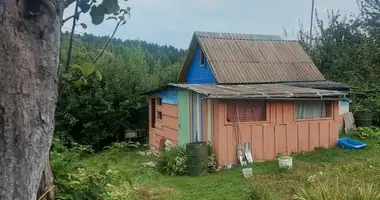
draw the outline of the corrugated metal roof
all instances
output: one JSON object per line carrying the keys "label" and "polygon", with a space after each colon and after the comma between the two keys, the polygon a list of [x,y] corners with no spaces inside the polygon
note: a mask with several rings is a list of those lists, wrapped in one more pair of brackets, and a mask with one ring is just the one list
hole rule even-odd
{"label": "corrugated metal roof", "polygon": [[287,85],[300,87],[304,87],[320,89],[341,89],[348,90],[351,88],[353,88],[354,87],[348,84],[336,82],[325,80],[327,81],[322,81],[304,82],[293,82],[283,83],[281,84]]}
{"label": "corrugated metal roof", "polygon": [[189,53],[179,77],[179,82],[185,81],[188,68],[191,64],[191,59],[194,54],[196,44],[199,43],[207,58],[218,83],[223,84],[254,83],[298,82],[299,81],[317,81],[326,80],[320,72],[298,42],[296,41],[282,40],[279,36],[244,34],[221,33],[195,32],[194,36],[189,48]]}
{"label": "corrugated metal roof", "polygon": [[345,98],[345,93],[337,91],[315,89],[298,87],[291,86],[278,84],[265,84],[235,85],[197,84],[170,84],[170,86],[174,86],[180,88],[191,90],[204,95],[207,98],[237,99],[286,99],[309,98],[317,99],[323,98],[336,99]]}

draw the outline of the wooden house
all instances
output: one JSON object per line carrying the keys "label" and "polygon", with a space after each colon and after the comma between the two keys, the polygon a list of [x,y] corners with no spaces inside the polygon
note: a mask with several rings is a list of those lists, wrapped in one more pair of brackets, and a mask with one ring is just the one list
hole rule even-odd
{"label": "wooden house", "polygon": [[290,154],[296,152],[311,151],[317,147],[329,147],[334,146],[338,138],[338,127],[341,122],[340,109],[340,101],[346,101],[345,92],[350,86],[326,80],[297,41],[282,40],[278,37],[246,34],[239,34],[195,32],[191,41],[185,61],[178,78],[178,83],[149,92],[149,138],[150,146],[154,148],[160,148],[162,143],[167,139],[179,145],[197,141],[209,141],[218,160],[218,165],[238,163],[236,149],[237,141],[234,126],[240,126],[242,142],[252,142],[252,153],[254,161],[273,159],[279,154]]}

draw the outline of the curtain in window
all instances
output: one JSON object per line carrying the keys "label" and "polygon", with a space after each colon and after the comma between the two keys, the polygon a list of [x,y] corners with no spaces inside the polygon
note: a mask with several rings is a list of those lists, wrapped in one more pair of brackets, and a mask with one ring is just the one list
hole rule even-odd
{"label": "curtain in window", "polygon": [[296,119],[303,119],[320,118],[324,118],[328,117],[327,107],[327,103],[326,101],[316,100],[317,101],[310,100],[306,100],[304,101],[296,101]]}
{"label": "curtain in window", "polygon": [[238,109],[239,117],[239,121],[242,122],[266,121],[266,101],[264,100],[228,100],[227,103],[227,121],[230,122],[237,122],[237,117],[236,106]]}

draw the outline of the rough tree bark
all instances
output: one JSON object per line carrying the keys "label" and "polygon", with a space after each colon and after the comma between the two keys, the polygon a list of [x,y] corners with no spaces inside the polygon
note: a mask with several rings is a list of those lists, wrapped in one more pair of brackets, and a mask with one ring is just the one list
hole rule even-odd
{"label": "rough tree bark", "polygon": [[54,126],[54,117],[57,95],[60,37],[61,19],[63,8],[63,0],[0,0],[0,200],[35,200],[42,174],[48,160],[50,147],[52,139]]}

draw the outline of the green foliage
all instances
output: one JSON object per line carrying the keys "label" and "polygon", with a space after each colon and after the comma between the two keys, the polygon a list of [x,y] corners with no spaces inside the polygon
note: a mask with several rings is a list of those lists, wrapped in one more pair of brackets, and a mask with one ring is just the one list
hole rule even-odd
{"label": "green foliage", "polygon": [[208,171],[209,173],[213,173],[217,171],[217,159],[215,155],[212,151],[212,148],[210,143],[208,143],[208,165],[207,163]]}
{"label": "green foliage", "polygon": [[187,164],[187,158],[186,149],[182,147],[171,147],[165,149],[160,156],[158,164],[159,169],[163,172],[171,176],[178,176],[185,175],[188,173]]}
{"label": "green foliage", "polygon": [[118,160],[120,155],[126,152],[129,152],[135,149],[137,149],[141,147],[141,144],[138,142],[126,141],[128,142],[113,143],[109,146],[105,146],[103,152],[101,153],[110,159],[111,160],[116,161]]}
{"label": "green foliage", "polygon": [[[317,28],[316,33],[313,37],[313,43],[312,48],[308,46],[308,33],[301,29],[300,34],[301,43],[307,51],[311,48],[311,57],[316,65],[327,79],[334,81],[347,83],[355,87],[349,97],[353,100],[352,109],[367,110],[373,112],[376,123],[380,124],[380,97],[378,80],[380,80],[380,48],[380,29],[378,28],[380,24],[380,13],[379,0],[359,0],[358,3],[361,12],[359,16],[345,16],[333,11],[328,12],[329,20],[325,21],[317,19]],[[362,93],[366,91],[366,95],[360,95],[357,93]]]}
{"label": "green foliage", "polygon": [[[127,198],[128,196],[132,199],[136,197],[136,192],[133,187],[133,183],[127,178],[121,179],[118,171],[109,169],[108,164],[104,164],[95,170],[94,170],[82,165],[80,161],[88,155],[94,153],[90,146],[80,145],[76,143],[66,144],[61,139],[54,138],[51,154],[51,164],[54,176],[54,183],[57,187],[56,199],[63,200],[81,200],[104,199],[119,199],[121,191]],[[120,151],[124,151],[130,148],[136,148],[138,145],[131,143],[115,143],[103,153],[108,157],[120,155]],[[119,184],[123,184],[122,191],[114,187]]]}
{"label": "green foliage", "polygon": [[91,147],[87,145],[81,145],[74,142],[70,144],[66,144],[61,140],[57,138],[53,138],[52,149],[50,154],[51,160],[51,166],[55,176],[55,180],[60,180],[60,178],[64,177],[72,169],[80,166],[79,164],[75,164],[77,163],[85,156],[93,153],[93,151]]}
{"label": "green foliage", "polygon": [[[125,14],[130,15],[130,7],[127,7],[127,9],[121,9],[119,5],[119,0],[103,0],[99,2],[100,1],[92,0],[79,0],[78,5],[78,7],[82,13],[87,13],[88,11],[92,21],[93,25],[98,25],[102,23],[104,21],[105,17],[111,15],[120,17],[119,18],[119,19],[125,15]],[[66,8],[71,4],[75,2],[75,0],[66,0],[64,6]],[[86,28],[88,26],[83,23],[81,23],[81,27]],[[121,20],[125,22],[125,19]]]}
{"label": "green foliage", "polygon": [[107,195],[106,187],[111,186],[118,178],[118,172],[113,170],[107,169],[107,167],[103,167],[101,170],[95,171],[89,171],[82,168],[78,168],[76,172],[68,174],[67,179],[63,181],[61,180],[59,181],[63,182],[60,186],[57,194],[56,199],[60,199],[85,200],[99,199],[99,197]]}
{"label": "green foliage", "polygon": [[358,127],[352,132],[353,134],[354,135],[359,137],[363,139],[366,138],[373,138],[380,139],[380,128],[378,127],[374,127],[374,126],[372,127]]}
{"label": "green foliage", "polygon": [[[159,169],[163,172],[171,176],[178,176],[185,175],[188,173],[187,164],[187,155],[186,150],[184,147],[180,147],[174,146],[176,147],[165,148],[165,149],[162,153],[159,159],[158,166]],[[208,158],[207,169],[209,173],[213,173],[217,171],[217,161],[216,156],[212,153],[211,146],[212,145],[208,144]]]}
{"label": "green foliage", "polygon": [[[59,96],[56,112],[56,134],[64,135],[68,138],[81,144],[88,144],[98,151],[113,142],[122,140],[127,129],[145,128],[148,124],[148,103],[145,96],[141,96],[140,93],[165,85],[170,82],[175,82],[180,66],[177,61],[183,59],[183,52],[178,50],[149,44],[145,42],[112,40],[107,50],[96,64],[86,65],[94,60],[108,38],[87,35],[83,36],[76,36],[73,49],[73,60],[74,69],[63,75]],[[62,42],[62,60],[65,60],[68,43],[68,36],[64,34]],[[79,82],[74,86],[73,80]]]}

